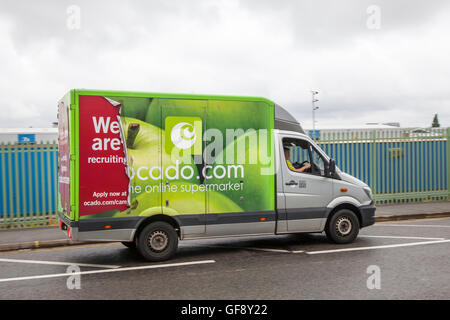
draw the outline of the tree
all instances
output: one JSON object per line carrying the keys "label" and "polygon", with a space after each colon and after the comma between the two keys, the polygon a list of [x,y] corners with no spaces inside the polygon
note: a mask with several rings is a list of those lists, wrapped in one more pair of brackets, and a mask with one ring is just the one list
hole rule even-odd
{"label": "tree", "polygon": [[435,114],[433,119],[432,126],[434,128],[440,127],[440,126],[438,118],[438,114]]}

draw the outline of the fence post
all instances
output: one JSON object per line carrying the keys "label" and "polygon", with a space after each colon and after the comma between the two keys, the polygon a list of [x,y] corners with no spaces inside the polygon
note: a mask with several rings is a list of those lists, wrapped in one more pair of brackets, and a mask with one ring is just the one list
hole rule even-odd
{"label": "fence post", "polygon": [[446,159],[447,178],[447,189],[448,193],[447,196],[447,200],[450,200],[450,127],[447,127],[446,132],[446,152],[447,150]]}
{"label": "fence post", "polygon": [[371,173],[370,171],[371,177],[371,186],[370,186],[374,195],[378,192],[376,188],[377,184],[376,182],[377,178],[376,161],[376,130],[372,130],[370,134],[372,136],[370,137],[371,143]]}

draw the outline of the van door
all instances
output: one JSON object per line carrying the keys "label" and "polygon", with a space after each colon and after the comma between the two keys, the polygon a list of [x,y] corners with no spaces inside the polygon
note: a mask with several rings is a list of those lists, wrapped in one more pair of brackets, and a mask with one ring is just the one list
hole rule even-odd
{"label": "van door", "polygon": [[163,213],[176,217],[180,224],[183,238],[194,237],[204,235],[205,231],[206,197],[205,188],[199,187],[203,184],[201,172],[203,167],[202,152],[205,148],[202,136],[205,130],[206,120],[205,112],[207,103],[205,100],[160,99],[161,113],[161,142],[162,147],[161,158],[162,169],[161,198]]}
{"label": "van door", "polygon": [[208,143],[204,154],[206,163],[205,170],[207,194],[207,210],[206,237],[217,237],[241,235],[274,234],[275,230],[277,217],[275,209],[275,185],[273,135],[273,106],[256,101],[222,100],[216,100],[210,99],[208,103],[207,114],[207,133],[204,137]]}
{"label": "van door", "polygon": [[328,203],[332,200],[332,179],[325,176],[325,168],[327,161],[306,138],[287,136],[280,136],[281,167],[283,188],[285,197],[285,204],[287,227],[287,232],[311,232],[322,231],[326,220],[326,211]]}

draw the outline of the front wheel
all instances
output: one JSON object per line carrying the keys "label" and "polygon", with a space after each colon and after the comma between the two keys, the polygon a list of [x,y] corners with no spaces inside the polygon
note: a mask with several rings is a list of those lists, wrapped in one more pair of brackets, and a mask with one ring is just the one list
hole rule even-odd
{"label": "front wheel", "polygon": [[161,261],[170,259],[177,250],[178,242],[178,237],[174,228],[166,222],[159,221],[151,223],[142,229],[142,230],[138,236],[137,243],[137,247],[140,254],[148,261]]}
{"label": "front wheel", "polygon": [[347,209],[343,209],[336,212],[328,221],[325,230],[328,239],[336,243],[343,244],[349,243],[353,242],[356,238],[359,232],[360,227],[358,218],[353,211]]}

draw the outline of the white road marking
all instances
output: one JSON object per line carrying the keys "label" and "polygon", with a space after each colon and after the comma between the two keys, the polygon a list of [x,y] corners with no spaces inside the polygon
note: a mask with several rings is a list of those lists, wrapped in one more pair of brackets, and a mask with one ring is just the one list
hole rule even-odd
{"label": "white road marking", "polygon": [[445,238],[437,238],[423,237],[405,236],[397,236],[371,235],[358,235],[358,238],[362,237],[365,238],[377,238],[396,239],[414,239],[431,240],[445,240]]}
{"label": "white road marking", "polygon": [[428,227],[445,228],[450,228],[450,226],[448,225],[419,225],[401,224],[380,224],[375,226],[379,226],[383,227],[385,226],[394,227]]}
{"label": "white road marking", "polygon": [[399,244],[387,245],[376,246],[347,248],[341,249],[326,250],[305,252],[307,254],[313,255],[316,254],[323,254],[330,253],[345,252],[354,251],[371,250],[389,248],[415,246],[433,244],[446,243],[450,242],[450,240],[440,240],[436,241],[432,241],[418,242]]}
{"label": "white road marking", "polygon": [[88,267],[109,268],[118,268],[121,266],[111,265],[90,264],[71,262],[63,262],[51,261],[31,260],[11,259],[6,259],[0,258],[0,262],[19,263],[37,264],[56,265],[74,265]]}
{"label": "white road marking", "polygon": [[0,282],[6,282],[27,280],[42,279],[49,278],[64,277],[78,275],[83,275],[105,273],[126,271],[139,270],[162,268],[191,265],[204,264],[211,263],[215,263],[215,260],[204,260],[200,261],[185,262],[168,264],[151,265],[135,267],[128,267],[113,269],[106,269],[98,270],[67,273],[53,274],[45,275],[31,276],[11,278],[0,279]]}
{"label": "white road marking", "polygon": [[288,253],[292,252],[290,250],[280,249],[263,248],[253,247],[237,247],[241,249],[252,250],[258,251],[275,252],[284,253]]}
{"label": "white road marking", "polygon": [[290,253],[293,251],[282,249],[263,248],[255,247],[245,247],[235,246],[217,245],[202,245],[202,247],[219,248],[227,248],[234,249],[249,250],[262,251],[271,252],[286,253]]}
{"label": "white road marking", "polygon": [[450,220],[449,217],[431,217],[429,218],[423,218],[408,219],[407,221],[397,220],[397,222],[395,220],[393,221],[381,221],[374,223],[377,224],[383,224],[385,223],[390,224],[395,223],[401,223],[422,222],[433,221],[431,222],[442,221],[448,221]]}

